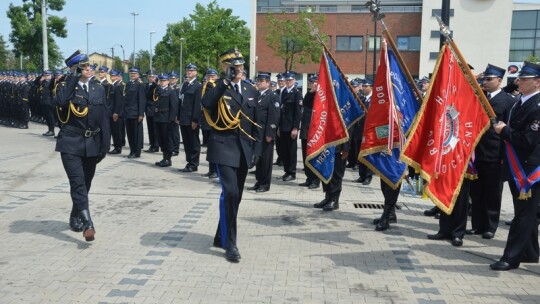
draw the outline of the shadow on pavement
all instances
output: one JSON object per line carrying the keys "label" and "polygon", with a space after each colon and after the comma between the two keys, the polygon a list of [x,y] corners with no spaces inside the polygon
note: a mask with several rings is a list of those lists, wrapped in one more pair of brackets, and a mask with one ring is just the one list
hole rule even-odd
{"label": "shadow on pavement", "polygon": [[77,244],[77,249],[84,249],[88,248],[91,244],[67,234],[63,232],[68,230],[68,233],[75,234],[82,239],[82,233],[73,232],[69,230],[69,225],[65,222],[56,221],[52,220],[44,221],[36,221],[20,220],[14,222],[10,224],[10,233],[26,233],[39,234],[50,237],[54,238],[61,241],[70,242]]}

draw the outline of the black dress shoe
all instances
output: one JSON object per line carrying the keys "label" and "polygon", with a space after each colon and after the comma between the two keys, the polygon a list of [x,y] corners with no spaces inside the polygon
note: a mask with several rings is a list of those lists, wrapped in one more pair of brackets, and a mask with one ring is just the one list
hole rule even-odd
{"label": "black dress shoe", "polygon": [[256,173],[256,171],[255,170],[247,172],[252,175],[255,175]]}
{"label": "black dress shoe", "polygon": [[[395,214],[395,213],[391,214],[390,214],[388,223],[397,223],[397,218]],[[381,220],[381,218],[375,218],[372,223],[375,225],[377,225]]]}
{"label": "black dress shoe", "polygon": [[462,239],[458,238],[459,237],[454,237],[453,239],[452,237],[451,244],[454,245],[452,246],[459,247],[463,245],[463,243]]}
{"label": "black dress shoe", "polygon": [[317,203],[316,203],[312,206],[315,208],[324,208],[325,205],[328,204],[329,201],[326,199],[322,200],[321,202]]}
{"label": "black dress shoe", "polygon": [[226,259],[231,262],[239,262],[239,261],[241,258],[237,247],[233,245],[234,246],[229,246],[229,248],[227,248],[225,255],[226,255]]}
{"label": "black dress shoe", "polygon": [[510,226],[511,225],[513,220],[507,220],[509,221],[505,221],[505,224]]}
{"label": "black dress shoe", "polygon": [[247,190],[255,190],[259,189],[259,186],[257,185],[253,185],[255,186],[248,187]]}
{"label": "black dress shoe", "polygon": [[164,159],[160,161],[155,163],[157,166],[162,167],[168,167],[172,165],[172,162],[168,160]]}
{"label": "black dress shoe", "polygon": [[298,183],[299,186],[304,187],[308,187],[311,183],[312,182],[307,181],[299,184]]}
{"label": "black dress shoe", "polygon": [[83,226],[82,222],[79,217],[70,217],[69,224],[71,230],[75,232],[82,232],[83,230]]}
{"label": "black dress shoe", "polygon": [[197,167],[186,167],[182,169],[178,169],[178,171],[185,173],[197,172],[198,171]]}
{"label": "black dress shoe", "polygon": [[367,177],[362,183],[362,185],[369,185],[371,183],[372,179],[372,177]]}
{"label": "black dress shoe", "polygon": [[109,150],[108,154],[119,154],[121,153],[121,149],[114,149],[110,151]]}
{"label": "black dress shoe", "polygon": [[288,174],[283,177],[283,181],[291,181],[296,179],[295,176]]}
{"label": "black dress shoe", "polygon": [[494,238],[494,233],[492,232],[485,232],[482,234],[482,238],[485,239],[490,239]]}
{"label": "black dress shoe", "polygon": [[440,211],[438,207],[436,206],[432,208],[424,211],[424,215],[427,216],[434,216],[439,213],[440,213]]}
{"label": "black dress shoe", "polygon": [[54,136],[55,135],[53,131],[48,131],[42,134],[44,136]]}
{"label": "black dress shoe", "polygon": [[172,156],[178,156],[179,154],[179,152],[178,151],[174,151],[173,153],[172,151]]}
{"label": "black dress shoe", "polygon": [[208,178],[213,179],[214,178],[218,178],[218,174],[215,172],[214,172],[208,176]]}
{"label": "black dress shoe", "polygon": [[320,187],[320,185],[316,183],[313,183],[309,185],[308,188],[309,189],[316,189]]}
{"label": "black dress shoe", "polygon": [[467,229],[465,232],[465,234],[469,235],[473,235],[482,234],[482,233],[475,229]]}
{"label": "black dress shoe", "polygon": [[505,271],[513,269],[518,268],[519,265],[511,265],[510,263],[503,261],[498,261],[498,262],[491,264],[490,267],[492,270],[501,271]]}
{"label": "black dress shoe", "polygon": [[269,190],[269,188],[265,187],[259,187],[259,188],[255,190],[255,192],[260,193],[264,192],[268,192]]}
{"label": "black dress shoe", "polygon": [[329,211],[338,210],[339,208],[339,203],[334,201],[330,201],[323,207],[323,211]]}
{"label": "black dress shoe", "polygon": [[213,172],[208,172],[204,174],[201,174],[202,177],[209,177],[212,173]]}
{"label": "black dress shoe", "polygon": [[127,156],[127,158],[132,159],[136,158],[140,158],[140,155],[136,154],[131,154]]}
{"label": "black dress shoe", "polygon": [[363,177],[359,177],[359,178],[355,180],[355,182],[362,183],[363,183],[365,179]]}
{"label": "black dress shoe", "polygon": [[433,234],[427,235],[427,238],[431,240],[439,240],[448,239],[448,236],[444,234],[440,233],[435,233],[437,234]]}
{"label": "black dress shoe", "polygon": [[144,151],[144,152],[149,153],[155,153],[159,151],[159,148],[151,147],[150,148]]}

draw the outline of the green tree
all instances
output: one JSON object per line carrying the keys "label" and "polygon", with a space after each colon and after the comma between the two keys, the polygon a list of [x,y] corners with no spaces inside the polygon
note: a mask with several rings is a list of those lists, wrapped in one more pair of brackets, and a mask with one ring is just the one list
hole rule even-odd
{"label": "green tree", "polygon": [[[267,15],[268,27],[268,34],[266,37],[267,45],[273,50],[275,55],[283,59],[285,70],[293,70],[297,63],[303,64],[319,61],[321,52],[321,45],[310,33],[310,29],[304,18],[309,18],[315,27],[319,28],[325,23],[325,18],[323,14],[317,14],[305,11],[301,11],[296,15],[292,15],[289,13],[270,13]],[[328,40],[328,36],[321,34],[323,41]],[[295,16],[293,20],[290,16]]]}
{"label": "green tree", "polygon": [[[232,15],[232,10],[220,8],[215,0],[205,7],[197,3],[193,14],[177,23],[168,24],[166,33],[162,40],[156,44],[155,53],[153,64],[156,70],[165,71],[177,71],[180,67],[180,50],[182,49],[183,64],[184,66],[188,63],[193,63],[197,65],[200,73],[204,73],[209,64],[212,68],[219,68],[219,54],[227,50],[235,47],[239,49],[247,62],[249,62],[249,48],[250,32],[246,25],[246,22]],[[186,39],[182,42],[180,38]]]}
{"label": "green tree", "polygon": [[4,70],[7,69],[8,69],[8,61],[9,51],[7,48],[6,43],[2,35],[0,35],[0,69]]}
{"label": "green tree", "polygon": [[[10,41],[14,47],[15,57],[22,55],[28,58],[24,63],[24,68],[29,69],[41,69],[43,65],[42,29],[41,0],[23,0],[22,6],[16,6],[10,3],[7,15],[10,20],[12,30],[10,34]],[[52,15],[47,14],[47,34],[49,62],[50,66],[59,66],[62,61],[62,56],[57,45],[54,40],[53,35],[57,37],[63,38],[67,37],[67,31],[65,27],[67,19]],[[65,3],[65,0],[47,0],[47,10],[52,11],[61,11]]]}
{"label": "green tree", "polygon": [[532,54],[528,56],[524,59],[524,61],[536,63],[540,62],[540,60],[534,55]]}
{"label": "green tree", "polygon": [[150,68],[150,56],[149,51],[145,50],[139,50],[136,54],[135,59],[136,57],[136,65],[140,70],[142,73],[146,73]]}

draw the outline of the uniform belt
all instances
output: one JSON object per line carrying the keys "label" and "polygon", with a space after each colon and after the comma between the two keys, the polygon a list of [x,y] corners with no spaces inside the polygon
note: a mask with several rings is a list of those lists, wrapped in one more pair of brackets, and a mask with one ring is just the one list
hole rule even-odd
{"label": "uniform belt", "polygon": [[168,108],[157,108],[156,106],[155,111],[156,112],[162,112],[167,111],[170,109]]}
{"label": "uniform belt", "polygon": [[83,136],[88,138],[96,135],[101,132],[101,129],[99,128],[93,131],[91,130],[86,130],[76,127],[68,125],[63,125],[62,128],[66,130]]}

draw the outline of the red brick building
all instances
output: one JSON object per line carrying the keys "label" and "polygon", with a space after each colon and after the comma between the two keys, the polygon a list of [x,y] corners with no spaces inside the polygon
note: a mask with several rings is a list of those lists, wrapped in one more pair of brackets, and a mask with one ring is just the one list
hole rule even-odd
{"label": "red brick building", "polygon": [[[364,8],[354,12],[354,6],[348,5],[349,9],[341,7],[336,7],[337,12],[324,12],[326,22],[318,31],[330,36],[330,42],[328,46],[340,67],[349,78],[360,77],[372,77],[373,71],[374,54],[373,49],[374,43],[373,38],[375,34],[374,23],[369,12]],[[399,48],[405,62],[413,76],[418,76],[419,70],[421,25],[422,17],[421,7],[414,7],[406,6],[396,10],[400,12],[387,12],[384,21]],[[283,71],[284,67],[283,59],[274,55],[272,49],[266,44],[268,11],[262,7],[258,7],[256,23],[257,29],[256,42],[257,70],[269,71],[275,74]],[[318,71],[319,67],[318,62],[308,64],[295,64],[295,71],[305,75],[299,75],[298,80],[304,81],[306,72],[310,74]],[[297,6],[293,12],[273,15],[282,18],[298,18],[298,13],[294,12],[301,8]],[[380,37],[382,30],[382,24],[377,22],[377,51],[380,46]],[[377,66],[379,59],[379,50],[375,55]],[[325,11],[320,7],[316,7],[316,12]]]}

